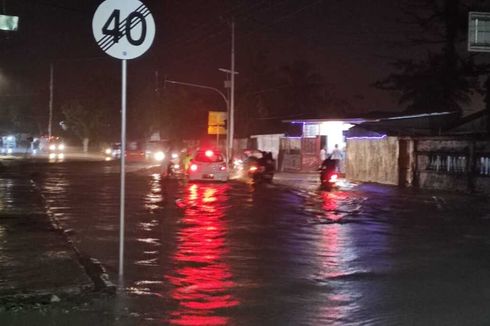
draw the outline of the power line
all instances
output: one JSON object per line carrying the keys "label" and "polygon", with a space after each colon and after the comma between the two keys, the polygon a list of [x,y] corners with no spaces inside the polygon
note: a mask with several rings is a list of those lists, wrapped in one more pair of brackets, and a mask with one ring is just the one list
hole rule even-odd
{"label": "power line", "polygon": [[[179,58],[177,61],[181,63],[186,62],[193,58],[197,56],[201,56],[204,54],[209,54],[209,52],[214,51],[228,43],[228,42],[219,41],[219,43],[209,46],[204,50],[194,51],[190,54]],[[323,0],[317,0],[312,3],[305,5],[294,11],[280,17],[278,19],[285,20],[290,18],[312,6],[313,6],[321,2]],[[238,26],[248,21],[257,21],[253,18],[257,12],[251,11],[249,11],[246,15],[242,16],[242,20],[238,21]],[[249,37],[260,32],[266,28],[261,28],[263,29],[259,30],[242,34],[242,38]],[[227,33],[226,29],[218,33],[211,35],[201,41],[206,41],[212,38],[215,38],[219,35]],[[256,8],[258,12],[259,9],[261,13],[265,14],[264,7],[260,8]],[[266,27],[272,26],[279,21],[276,21]]]}

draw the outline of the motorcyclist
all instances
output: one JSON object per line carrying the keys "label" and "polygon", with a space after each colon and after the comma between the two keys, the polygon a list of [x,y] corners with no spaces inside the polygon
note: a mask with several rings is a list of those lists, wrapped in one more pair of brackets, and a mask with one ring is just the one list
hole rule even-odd
{"label": "motorcyclist", "polygon": [[259,160],[259,165],[263,166],[265,168],[265,172],[269,173],[274,171],[274,161],[271,152],[266,152],[264,151],[260,153],[262,153],[262,157]]}
{"label": "motorcyclist", "polygon": [[258,163],[261,168],[263,175],[266,179],[272,180],[274,172],[274,162],[271,151],[269,152],[261,151],[262,157],[258,159]]}
{"label": "motorcyclist", "polygon": [[188,171],[190,164],[190,163],[192,159],[191,151],[192,150],[188,149],[186,151],[185,149],[184,155],[182,159],[182,163],[183,165],[184,171]]}
{"label": "motorcyclist", "polygon": [[327,157],[322,163],[321,167],[320,168],[320,180],[323,181],[326,175],[336,171],[337,164],[336,160],[332,159],[329,157]]}

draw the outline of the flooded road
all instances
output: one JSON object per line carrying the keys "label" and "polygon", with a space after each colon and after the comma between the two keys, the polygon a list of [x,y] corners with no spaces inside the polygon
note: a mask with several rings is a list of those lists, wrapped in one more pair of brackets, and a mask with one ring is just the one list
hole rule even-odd
{"label": "flooded road", "polygon": [[[487,199],[462,195],[432,193],[375,185],[366,185],[330,192],[307,192],[274,185],[253,185],[236,181],[224,184],[204,183],[187,183],[175,180],[162,180],[158,174],[138,172],[127,174],[126,207],[125,295],[120,303],[126,313],[137,317],[141,324],[214,325],[236,324],[245,325],[485,325],[490,323],[490,208]],[[72,237],[80,250],[101,261],[108,270],[112,279],[117,282],[119,222],[119,175],[113,162],[75,162],[50,165],[36,171],[35,179],[46,199],[48,208],[66,229],[73,229]]]}

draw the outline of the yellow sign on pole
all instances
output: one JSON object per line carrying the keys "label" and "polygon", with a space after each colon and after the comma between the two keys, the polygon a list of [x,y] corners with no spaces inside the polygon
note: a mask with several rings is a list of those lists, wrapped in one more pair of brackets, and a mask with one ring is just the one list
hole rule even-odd
{"label": "yellow sign on pole", "polygon": [[208,134],[213,135],[222,135],[226,134],[226,130],[225,126],[226,118],[227,115],[226,112],[214,111],[209,111],[208,114]]}

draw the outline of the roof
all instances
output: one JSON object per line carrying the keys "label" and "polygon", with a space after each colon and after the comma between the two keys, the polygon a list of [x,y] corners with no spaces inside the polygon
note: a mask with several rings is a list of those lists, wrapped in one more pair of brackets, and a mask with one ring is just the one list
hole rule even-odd
{"label": "roof", "polygon": [[349,129],[350,130],[345,131],[344,135],[348,138],[381,138],[387,135],[374,131],[366,129],[361,126],[355,126]]}
{"label": "roof", "polygon": [[479,111],[464,117],[457,121],[451,128],[447,130],[447,134],[456,135],[467,135],[486,134],[488,133],[489,121],[489,114],[488,110],[481,110]]}
{"label": "roof", "polygon": [[456,122],[459,118],[459,114],[456,112],[438,112],[434,113],[428,113],[411,115],[399,116],[368,121],[361,124],[360,125],[363,129],[385,135],[412,136],[433,135],[435,132],[439,134],[446,130]]}
{"label": "roof", "polygon": [[421,119],[425,119],[443,116],[447,116],[455,114],[457,112],[433,112],[417,114],[403,115],[397,115],[400,113],[374,112],[375,113],[368,114],[364,117],[328,117],[322,118],[300,119],[295,119],[283,120],[283,122],[293,123],[319,123],[333,121],[341,121],[346,123],[355,124],[361,124],[373,122],[389,121],[394,120],[406,120]]}

